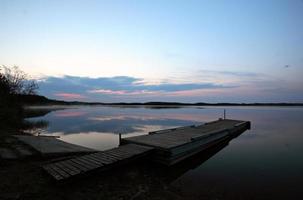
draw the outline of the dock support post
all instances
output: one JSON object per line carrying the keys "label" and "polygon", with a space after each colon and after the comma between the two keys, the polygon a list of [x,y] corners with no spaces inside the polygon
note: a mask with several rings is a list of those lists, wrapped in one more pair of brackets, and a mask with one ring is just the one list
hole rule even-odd
{"label": "dock support post", "polygon": [[119,133],[119,147],[121,144],[121,133]]}
{"label": "dock support post", "polygon": [[224,114],[223,119],[226,119],[226,109],[224,109]]}

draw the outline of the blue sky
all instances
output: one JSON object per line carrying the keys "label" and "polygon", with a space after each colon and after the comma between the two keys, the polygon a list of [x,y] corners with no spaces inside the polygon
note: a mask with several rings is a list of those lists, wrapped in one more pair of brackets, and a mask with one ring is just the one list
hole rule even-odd
{"label": "blue sky", "polygon": [[150,101],[157,100],[194,102],[198,101],[215,102],[231,101],[236,102],[303,102],[303,96],[303,0],[297,0],[215,1],[173,1],[165,0],[146,1],[142,0],[72,1],[32,1],[0,0],[0,64],[9,66],[16,65],[33,77],[38,79],[41,86],[40,93],[49,97],[70,100],[105,101]]}

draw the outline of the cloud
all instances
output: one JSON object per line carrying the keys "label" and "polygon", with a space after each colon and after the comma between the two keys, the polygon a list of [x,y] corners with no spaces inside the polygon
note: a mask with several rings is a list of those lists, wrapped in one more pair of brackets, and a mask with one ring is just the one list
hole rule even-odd
{"label": "cloud", "polygon": [[201,102],[259,102],[264,101],[268,102],[283,101],[292,101],[301,102],[303,98],[301,91],[301,82],[296,83],[267,74],[241,71],[221,71],[201,70],[191,74],[182,73],[178,76],[171,77],[164,79],[152,80],[139,78],[128,76],[104,77],[95,78],[74,76],[52,77],[46,77],[41,81],[39,81],[40,89],[41,94],[51,98],[66,100],[78,100],[108,102],[136,102],[159,101]]}
{"label": "cloud", "polygon": [[80,94],[70,93],[55,93],[54,95],[58,97],[61,97],[67,99],[81,99],[86,98],[86,97]]}
{"label": "cloud", "polygon": [[221,84],[217,84],[209,82],[199,83],[170,83],[167,79],[165,82],[153,83],[147,83],[144,79],[127,76],[106,77],[92,78],[88,77],[68,76],[61,77],[46,77],[41,81],[39,82],[40,86],[41,93],[46,96],[56,98],[60,98],[65,100],[80,99],[87,98],[93,101],[95,100],[99,100],[100,96],[105,99],[114,96],[145,96],[152,95],[150,96],[172,94],[172,95],[178,91],[180,96],[182,93],[187,94],[186,91],[210,89],[214,89],[230,87],[231,86],[225,86]]}
{"label": "cloud", "polygon": [[156,94],[156,92],[155,91],[139,90],[135,91],[119,90],[110,90],[98,89],[96,90],[91,90],[87,92],[92,93],[102,94],[119,95],[132,95],[149,94]]}

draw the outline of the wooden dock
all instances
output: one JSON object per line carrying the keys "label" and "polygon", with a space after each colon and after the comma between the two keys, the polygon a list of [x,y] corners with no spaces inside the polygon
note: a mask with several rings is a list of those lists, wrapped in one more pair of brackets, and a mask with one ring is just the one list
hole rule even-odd
{"label": "wooden dock", "polygon": [[70,159],[48,164],[43,167],[51,176],[57,180],[62,180],[91,171],[98,169],[99,170],[104,170],[112,167],[118,164],[124,163],[146,155],[151,152],[154,148],[133,144],[128,144],[122,146],[105,151],[101,152],[94,153]]}
{"label": "wooden dock", "polygon": [[97,169],[104,170],[123,162],[128,162],[136,158],[149,155],[151,160],[167,165],[173,165],[191,156],[218,144],[226,140],[230,140],[250,128],[250,121],[244,121],[225,119],[219,119],[219,120],[203,124],[204,125],[197,125],[182,127],[151,132],[147,135],[123,138],[119,147],[105,151],[90,154],[70,159],[48,164],[43,167],[49,174],[57,180],[62,180]]}
{"label": "wooden dock", "polygon": [[14,135],[15,138],[36,150],[40,155],[45,156],[54,156],[71,155],[88,153],[97,152],[97,150],[65,142],[56,138],[57,137],[42,136],[38,136],[18,135]]}
{"label": "wooden dock", "polygon": [[184,159],[208,148],[222,141],[241,133],[250,128],[250,122],[246,121],[232,120],[227,119],[223,120],[221,119],[216,121],[196,126],[190,126],[171,129],[157,131],[148,133],[150,135],[145,135],[127,138],[122,139],[122,144],[138,144],[147,146],[155,148],[155,153],[151,159],[157,162],[167,165],[172,165],[183,160]]}

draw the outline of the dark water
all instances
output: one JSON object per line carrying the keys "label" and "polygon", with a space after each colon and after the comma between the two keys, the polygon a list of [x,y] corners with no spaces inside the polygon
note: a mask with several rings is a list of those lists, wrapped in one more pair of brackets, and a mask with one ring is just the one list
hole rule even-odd
{"label": "dark water", "polygon": [[[169,179],[168,184],[185,197],[200,198],[207,194],[218,199],[226,197],[233,199],[302,199],[303,194],[303,107],[227,107],[227,117],[230,118],[251,121],[253,128],[228,143],[199,158],[190,159],[191,165],[184,167]],[[76,108],[53,111],[41,117],[31,118],[31,120],[45,120],[50,123],[44,134],[53,135],[60,135],[62,140],[81,145],[102,150],[118,146],[118,133],[122,133],[124,137],[142,134],[152,131],[167,128],[201,123],[218,119],[223,113],[222,107],[153,109],[147,108],[93,107],[80,107]]]}

